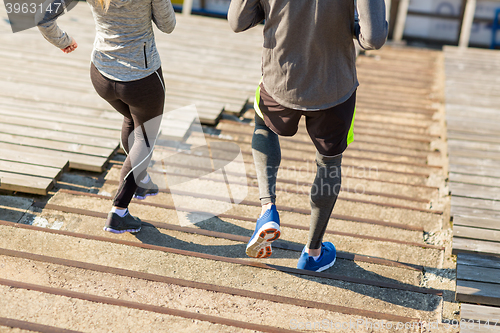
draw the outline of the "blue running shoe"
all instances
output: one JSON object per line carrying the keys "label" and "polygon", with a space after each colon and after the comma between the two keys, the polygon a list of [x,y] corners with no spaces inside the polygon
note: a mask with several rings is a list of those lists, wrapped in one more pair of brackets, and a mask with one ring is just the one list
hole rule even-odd
{"label": "blue running shoe", "polygon": [[313,257],[308,255],[308,253],[303,250],[300,257],[296,268],[300,269],[309,270],[319,272],[323,271],[333,266],[335,262],[336,258],[336,250],[334,245],[330,242],[322,243],[322,248],[320,256],[316,262]]}
{"label": "blue running shoe", "polygon": [[268,258],[272,253],[271,243],[280,237],[280,228],[279,215],[274,204],[272,207],[265,212],[261,217],[257,219],[255,230],[246,247],[246,254],[251,257],[258,258]]}

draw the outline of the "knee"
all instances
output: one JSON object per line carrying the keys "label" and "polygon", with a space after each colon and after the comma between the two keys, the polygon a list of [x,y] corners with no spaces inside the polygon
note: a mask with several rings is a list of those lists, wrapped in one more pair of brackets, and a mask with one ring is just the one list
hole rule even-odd
{"label": "knee", "polygon": [[337,155],[331,157],[322,155],[318,152],[316,152],[316,162],[318,166],[331,168],[329,167],[338,167],[340,168],[342,161],[342,154]]}

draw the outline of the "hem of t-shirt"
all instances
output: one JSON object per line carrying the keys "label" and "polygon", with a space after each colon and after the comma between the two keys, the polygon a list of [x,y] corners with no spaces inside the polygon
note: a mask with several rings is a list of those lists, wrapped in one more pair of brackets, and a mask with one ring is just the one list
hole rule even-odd
{"label": "hem of t-shirt", "polygon": [[359,81],[358,83],[357,79],[354,85],[349,92],[339,99],[329,103],[316,106],[310,106],[306,107],[284,100],[277,96],[273,93],[271,91],[268,87],[263,80],[262,83],[266,91],[276,102],[285,107],[288,108],[300,111],[319,111],[331,108],[336,106],[345,102],[349,99],[359,86]]}
{"label": "hem of t-shirt", "polygon": [[152,67],[147,70],[136,71],[132,70],[130,71],[138,74],[136,75],[116,75],[113,71],[112,67],[105,68],[107,67],[102,67],[94,61],[92,61],[94,65],[103,76],[113,81],[126,82],[136,81],[144,78],[149,76],[157,71],[161,66],[161,62],[159,65]]}

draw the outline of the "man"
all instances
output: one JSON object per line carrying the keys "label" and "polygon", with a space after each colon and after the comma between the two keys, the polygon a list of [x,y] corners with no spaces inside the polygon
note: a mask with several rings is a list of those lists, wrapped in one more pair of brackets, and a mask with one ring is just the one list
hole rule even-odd
{"label": "man", "polygon": [[278,135],[293,136],[297,131],[300,118],[305,115],[308,132],[317,150],[316,156],[317,172],[311,191],[311,221],[308,241],[300,257],[297,268],[318,271],[322,271],[334,265],[336,254],[335,246],[329,242],[321,243],[340,188],[341,179],[340,172],[342,154],[352,140],[352,127],[354,119],[356,91],[358,84],[355,65],[356,57],[353,36],[357,39],[362,49],[378,49],[385,43],[388,27],[385,17],[385,0],[357,0],[358,22],[355,18],[355,3],[351,0],[232,0],[229,8],[228,19],[231,28],[236,32],[244,31],[264,21],[264,41],[262,59],[262,80],[257,90],[255,104],[255,127],[252,143],[252,150],[257,173],[262,211],[246,250],[247,255],[258,258],[269,257],[272,252],[271,243],[280,236],[279,216],[275,206],[275,190],[277,173],[281,158]]}

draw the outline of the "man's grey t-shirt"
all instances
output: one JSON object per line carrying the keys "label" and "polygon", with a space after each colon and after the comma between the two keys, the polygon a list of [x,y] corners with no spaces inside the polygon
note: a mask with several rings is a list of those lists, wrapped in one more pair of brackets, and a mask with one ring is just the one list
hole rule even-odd
{"label": "man's grey t-shirt", "polygon": [[[112,0],[108,11],[103,10],[97,0],[87,0],[92,12],[96,26],[96,36],[91,60],[99,71],[108,78],[117,81],[134,81],[148,76],[156,71],[162,64],[156,47],[152,24],[153,21],[162,32],[168,33],[172,32],[176,23],[174,11],[170,0]],[[55,20],[37,26],[44,37],[55,46],[62,49],[71,44],[71,37],[65,32],[59,28]]]}
{"label": "man's grey t-shirt", "polygon": [[355,6],[352,0],[232,0],[228,15],[229,24],[235,32],[247,30],[264,20],[264,41],[262,59],[263,84],[266,90],[277,102],[286,107],[301,110],[320,110],[330,108],[346,101],[358,87],[355,63],[356,57],[353,36],[356,36],[361,47],[365,49],[378,49],[385,43],[388,25],[385,18],[385,0],[357,0],[359,25],[355,25],[354,12]]}

